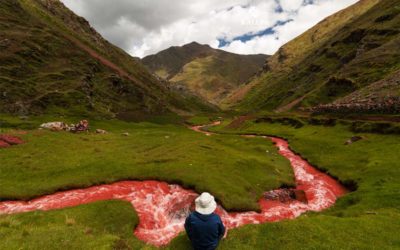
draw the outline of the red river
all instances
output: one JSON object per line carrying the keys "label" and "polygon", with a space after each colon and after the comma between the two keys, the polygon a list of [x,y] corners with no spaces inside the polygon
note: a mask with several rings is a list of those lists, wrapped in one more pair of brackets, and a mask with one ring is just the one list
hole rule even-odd
{"label": "red river", "polygon": [[[147,243],[157,246],[166,245],[175,237],[184,230],[183,225],[190,208],[198,194],[191,190],[186,190],[179,186],[157,181],[123,181],[117,183],[61,192],[45,196],[29,201],[10,201],[0,202],[0,214],[12,214],[38,210],[44,211],[76,206],[97,201],[115,199],[129,201],[136,211],[139,217],[139,224],[134,231],[136,237]],[[274,142],[280,154],[289,160],[294,171],[296,183],[296,189],[304,191],[308,203],[295,200],[291,200],[284,202],[277,200],[268,200],[263,197],[258,201],[262,212],[241,212],[229,213],[219,206],[216,212],[220,215],[228,230],[248,224],[257,224],[295,218],[307,211],[320,211],[330,207],[335,203],[336,199],[346,193],[346,189],[334,179],[312,167],[309,163],[291,151],[287,142],[282,139],[271,137],[263,137]],[[194,126],[192,130],[209,135],[213,134],[201,131],[201,126]],[[274,191],[278,193],[279,189]]]}

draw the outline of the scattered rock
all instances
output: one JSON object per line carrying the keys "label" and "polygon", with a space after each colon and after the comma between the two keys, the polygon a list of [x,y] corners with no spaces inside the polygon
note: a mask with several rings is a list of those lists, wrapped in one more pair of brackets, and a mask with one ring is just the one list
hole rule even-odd
{"label": "scattered rock", "polygon": [[3,134],[4,135],[0,135],[0,141],[6,142],[7,144],[12,145],[16,145],[23,144],[24,142],[21,138],[14,136]]}
{"label": "scattered rock", "polygon": [[[398,71],[385,78],[353,92],[347,91],[349,94],[329,104],[320,104],[308,110],[315,114],[324,114],[328,113],[345,114],[398,114],[400,113],[400,96],[397,94],[400,86],[400,71]],[[345,87],[342,85],[334,89]]]}
{"label": "scattered rock", "polygon": [[88,131],[89,129],[89,123],[87,120],[83,120],[76,124],[77,125],[73,124],[69,125],[63,122],[51,122],[45,123],[41,125],[40,126],[41,129],[48,129],[52,131],[64,131],[77,132],[81,132]]}
{"label": "scattered rock", "polygon": [[305,192],[303,190],[299,190],[295,189],[297,190],[292,190],[294,191],[295,199],[299,201],[304,203],[308,203],[308,202]]}
{"label": "scattered rock", "polygon": [[95,133],[96,132],[98,134],[106,134],[109,133],[105,130],[101,129],[96,129]]}
{"label": "scattered rock", "polygon": [[127,132],[121,134],[124,136],[128,136],[131,135]]}
{"label": "scattered rock", "polygon": [[93,232],[94,231],[90,228],[86,228],[85,230],[85,234],[88,235],[92,234]]}
{"label": "scattered rock", "polygon": [[308,203],[308,201],[305,193],[303,190],[291,189],[281,189],[279,190],[275,190],[264,193],[264,198],[267,200],[271,200],[283,202],[283,203],[288,202],[292,200],[297,200],[304,203]]}
{"label": "scattered rock", "polygon": [[5,134],[1,134],[3,135],[0,135],[0,148],[7,148],[11,146],[16,145],[22,144],[25,142],[20,138],[18,137]]}
{"label": "scattered rock", "polygon": [[68,125],[63,122],[47,122],[49,123],[45,123],[41,125],[40,124],[40,128],[44,129],[48,129],[54,131],[58,131],[67,130],[69,128]]}
{"label": "scattered rock", "polygon": [[74,126],[74,127],[69,130],[72,132],[82,132],[89,131],[89,122],[86,120],[81,120],[83,121],[79,121],[79,123],[75,125]]}
{"label": "scattered rock", "polygon": [[6,48],[11,45],[11,41],[8,39],[4,39],[0,41],[0,47]]}
{"label": "scattered rock", "polygon": [[11,145],[4,141],[0,140],[0,148],[7,148],[11,146]]}
{"label": "scattered rock", "polygon": [[362,137],[358,136],[354,136],[352,137],[343,144],[348,145],[349,145],[354,143],[358,141],[363,139]]}
{"label": "scattered rock", "polygon": [[270,191],[265,193],[264,194],[264,198],[267,200],[279,200],[279,196],[278,193],[277,193],[274,191]]}

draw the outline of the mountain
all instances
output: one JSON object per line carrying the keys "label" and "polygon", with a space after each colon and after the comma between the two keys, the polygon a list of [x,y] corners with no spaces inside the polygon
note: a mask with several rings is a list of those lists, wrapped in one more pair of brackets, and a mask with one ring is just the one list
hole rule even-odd
{"label": "mountain", "polygon": [[397,0],[361,0],[354,5],[327,18],[300,36],[285,45],[275,54],[269,58],[262,74],[227,98],[226,102],[241,110],[274,110],[280,112],[299,109],[305,109],[334,102],[349,95],[360,93],[364,95],[373,94],[377,87],[367,87],[375,82],[378,86],[383,85],[389,88],[399,89],[393,81],[389,84],[385,85],[385,79],[391,79],[390,76],[400,69],[400,6]]}
{"label": "mountain", "polygon": [[347,113],[369,113],[392,114],[400,114],[400,69],[394,73],[383,79],[371,84],[344,97],[340,98],[329,104],[323,104],[312,108],[312,112],[317,114],[330,113],[338,113],[342,114]]}
{"label": "mountain", "polygon": [[0,112],[22,114],[40,114],[99,115],[109,117],[176,112],[185,112],[201,109],[210,109],[207,105],[200,102],[197,97],[185,96],[173,92],[168,84],[160,81],[154,76],[137,60],[104,39],[92,28],[86,20],[76,15],[57,0],[1,0],[0,8]]}
{"label": "mountain", "polygon": [[217,104],[239,86],[247,81],[259,71],[264,64],[267,57],[266,55],[239,55],[212,48],[207,45],[202,45],[195,42],[179,47],[175,46],[153,55],[147,56],[141,60],[149,69],[160,77],[167,80],[173,84],[186,88],[212,103]]}

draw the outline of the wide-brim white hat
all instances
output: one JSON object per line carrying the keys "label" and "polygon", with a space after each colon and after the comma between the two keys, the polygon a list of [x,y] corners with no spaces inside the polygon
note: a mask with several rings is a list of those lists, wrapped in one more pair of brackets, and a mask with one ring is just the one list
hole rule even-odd
{"label": "wide-brim white hat", "polygon": [[201,214],[208,215],[212,213],[216,210],[217,206],[217,205],[213,196],[206,192],[203,192],[195,201],[195,210],[199,213]]}

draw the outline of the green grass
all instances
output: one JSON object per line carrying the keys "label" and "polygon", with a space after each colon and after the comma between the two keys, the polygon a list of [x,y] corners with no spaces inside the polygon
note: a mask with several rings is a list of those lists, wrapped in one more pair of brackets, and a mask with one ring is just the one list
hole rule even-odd
{"label": "green grass", "polygon": [[[77,16],[57,0],[48,5],[38,0],[5,0],[0,2],[0,37],[7,43],[0,51],[0,92],[4,95],[0,100],[0,112],[16,114],[55,114],[71,116],[78,115],[113,118],[117,116],[138,120],[141,116],[152,114],[160,114],[204,111],[210,112],[216,108],[197,97],[184,93],[179,93],[167,88],[150,73],[144,66],[121,49],[114,46],[104,39],[90,27],[89,23],[82,18]],[[96,53],[102,60],[88,53]]]}
{"label": "green grass", "polygon": [[224,127],[228,122],[221,126],[212,130],[229,133],[251,133],[270,134],[284,137],[288,139],[292,148],[315,165],[346,183],[356,182],[358,186],[357,190],[339,199],[334,207],[321,213],[310,213],[296,220],[272,224],[245,227],[232,231],[231,235],[223,244],[221,249],[262,249],[266,247],[273,249],[291,249],[295,248],[306,249],[396,249],[400,248],[400,239],[397,233],[400,228],[400,202],[399,198],[400,182],[400,172],[398,168],[399,135],[387,135],[360,133],[365,139],[345,147],[344,142],[354,135],[347,126],[337,125],[333,127],[315,126],[308,125],[297,129],[292,126],[287,126],[277,123],[258,123],[248,122],[245,130],[236,131],[232,130],[227,131]]}
{"label": "green grass", "polygon": [[[241,208],[255,205],[255,198],[248,189],[263,178],[270,183],[261,189],[266,190],[275,176],[269,176],[270,166],[287,168],[287,162],[276,155],[271,158],[262,153],[267,148],[271,151],[273,146],[263,140],[242,138],[232,135],[222,135],[209,137],[189,131],[176,125],[159,125],[155,124],[96,121],[91,126],[107,129],[113,133],[105,135],[55,133],[49,132],[33,132],[25,137],[27,144],[0,151],[1,195],[25,196],[40,192],[50,192],[54,186],[69,183],[76,185],[87,185],[101,180],[111,182],[119,177],[144,179],[157,176],[169,181],[182,181],[184,185],[194,185],[198,191],[209,190],[228,207]],[[343,125],[329,126],[313,126],[305,124],[302,128],[276,123],[247,121],[242,130],[226,130],[227,121],[212,130],[224,133],[254,133],[275,135],[287,138],[292,148],[314,164],[345,182],[355,181],[359,188],[338,200],[334,207],[319,213],[310,212],[297,219],[259,225],[250,225],[230,231],[227,238],[222,241],[220,249],[400,249],[400,240],[397,233],[400,229],[400,203],[399,199],[400,173],[398,169],[399,135],[359,134],[365,139],[345,147],[344,142],[355,134]],[[52,245],[49,240],[55,239],[56,246],[78,246],[82,249],[92,249],[96,247],[107,249],[118,248],[144,249],[149,248],[132,236],[132,230],[137,222],[134,212],[129,204],[115,201],[98,203],[50,212],[38,212],[0,217],[0,235],[6,236],[6,241],[0,243],[0,248],[17,249],[24,246],[31,249],[45,249]],[[164,249],[190,249],[190,243],[184,233]],[[9,124],[15,126],[25,122],[9,118]],[[74,152],[77,145],[84,146],[82,155]],[[128,137],[119,136],[124,130],[132,134]],[[51,233],[49,239],[40,240],[44,234]],[[242,168],[238,171],[235,164],[242,161]],[[67,165],[64,161],[67,157],[72,158]],[[62,147],[67,155],[60,154]],[[172,162],[165,161],[167,156]],[[268,164],[273,158],[274,164]],[[144,162],[149,159],[155,162]],[[88,228],[91,233],[85,234]],[[200,173],[200,178],[195,178]]]}
{"label": "green grass", "polygon": [[145,244],[134,237],[133,230],[138,223],[138,218],[129,202],[117,201],[102,201],[73,208],[44,212],[41,211],[9,216],[5,215],[0,215],[0,233],[2,240],[0,244],[0,249],[33,249],[37,250],[54,249],[148,249],[151,247],[145,247]]}
{"label": "green grass", "polygon": [[193,125],[205,125],[211,123],[211,121],[209,117],[203,116],[196,116],[194,117],[189,118],[191,119],[186,120],[187,123]]}
{"label": "green grass", "polygon": [[212,123],[213,121],[222,120],[222,117],[217,116],[219,115],[214,115],[213,117],[207,116],[198,115],[189,118],[185,120],[186,123],[192,125],[206,125]]}
{"label": "green grass", "polygon": [[[356,87],[360,89],[386,77],[399,69],[399,61],[400,55],[396,47],[400,40],[399,32],[400,8],[393,8],[398,3],[393,0],[367,0],[360,1],[355,5],[328,18],[281,48],[268,62],[270,69],[254,79],[251,83],[254,87],[236,107],[245,111],[264,110],[274,110],[280,107],[284,111],[299,107],[311,107],[318,104],[330,102],[353,92]],[[331,86],[331,77],[336,77],[353,82],[353,86]],[[392,15],[392,19],[384,21],[374,21],[387,15]],[[294,107],[285,106],[296,100]]]}
{"label": "green grass", "polygon": [[[34,130],[23,136],[26,144],[0,151],[0,199],[27,199],[59,190],[83,187],[129,179],[140,180],[156,179],[181,184],[188,188],[194,188],[197,192],[210,191],[229,210],[253,210],[258,208],[257,202],[264,191],[286,185],[293,185],[293,173],[288,161],[276,153],[276,149],[271,142],[263,139],[252,139],[226,135],[208,137],[179,125],[160,125],[152,123],[127,123],[115,121],[99,121],[90,123],[92,128],[106,129],[109,133],[105,135],[90,133],[77,134]],[[10,127],[15,127],[18,122],[30,127],[35,126],[35,121],[19,121],[15,118],[8,121]],[[275,153],[270,157],[265,154],[266,149]],[[130,136],[121,136],[125,132],[129,132]]]}

